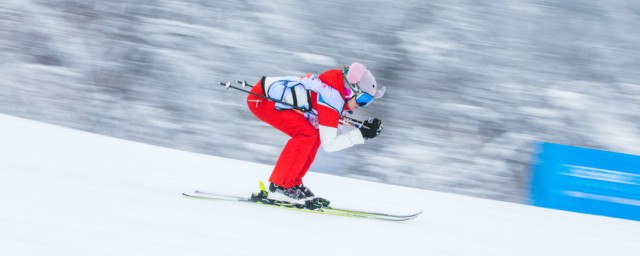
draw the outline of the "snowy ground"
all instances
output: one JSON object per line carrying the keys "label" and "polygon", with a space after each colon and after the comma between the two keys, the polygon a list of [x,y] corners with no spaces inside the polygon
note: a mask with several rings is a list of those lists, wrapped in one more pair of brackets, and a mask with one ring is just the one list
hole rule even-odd
{"label": "snowy ground", "polygon": [[257,189],[257,179],[267,179],[271,166],[192,153],[127,141],[4,115],[0,115],[0,255],[296,255],[604,255],[636,255],[640,248],[640,222],[558,211],[516,204],[383,184],[311,172],[305,181],[317,193],[332,199],[335,205],[374,210],[397,212],[425,211],[418,219],[401,223],[319,215],[245,204],[194,200],[182,197],[179,193],[197,188],[243,196]]}
{"label": "snowy ground", "polygon": [[[296,75],[321,72],[357,61],[365,63],[387,89],[385,97],[358,113],[358,118],[380,117],[386,128],[379,137],[362,146],[332,154],[320,152],[312,170],[342,176],[523,203],[526,199],[532,143],[541,140],[640,155],[640,32],[640,1],[622,0],[591,1],[575,0],[401,0],[303,1],[120,0],[100,1],[72,0],[0,0],[0,113],[8,114],[155,145],[272,165],[286,141],[285,135],[254,118],[245,106],[244,94],[219,88],[216,82],[239,79],[255,82],[263,75]],[[372,164],[361,165],[361,158]]]}

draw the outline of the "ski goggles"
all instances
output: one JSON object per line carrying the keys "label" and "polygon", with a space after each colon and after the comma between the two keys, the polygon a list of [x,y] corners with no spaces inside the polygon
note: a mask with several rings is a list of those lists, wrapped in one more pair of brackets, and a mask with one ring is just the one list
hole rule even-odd
{"label": "ski goggles", "polygon": [[356,103],[361,107],[365,107],[372,103],[374,99],[374,96],[370,95],[370,94],[365,92],[361,92],[360,94],[356,96]]}
{"label": "ski goggles", "polygon": [[348,82],[346,75],[348,68],[347,70],[345,66],[345,69],[343,73],[343,77],[345,82],[348,86],[348,87],[345,93],[346,94],[345,98],[350,99],[354,97],[354,94],[356,98],[356,102],[360,107],[364,107],[368,106],[372,101],[373,103],[374,97],[370,94],[365,92],[360,89],[358,83],[354,83],[354,84]]}

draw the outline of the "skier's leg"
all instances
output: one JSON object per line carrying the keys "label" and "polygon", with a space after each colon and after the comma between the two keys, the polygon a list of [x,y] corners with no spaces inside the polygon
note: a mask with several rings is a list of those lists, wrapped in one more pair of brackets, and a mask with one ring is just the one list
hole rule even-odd
{"label": "skier's leg", "polygon": [[310,152],[307,159],[305,164],[298,174],[294,182],[295,186],[296,186],[303,184],[302,179],[306,174],[313,162],[315,158],[317,152],[321,144],[321,143],[319,136],[310,149]]}
{"label": "skier's leg", "polygon": [[[319,146],[319,131],[301,114],[292,110],[275,110],[273,102],[262,99],[254,95],[248,95],[247,102],[249,108],[258,118],[290,136],[291,138],[286,144],[277,161],[270,179],[270,182],[285,188],[289,188],[297,185],[295,181],[305,174],[311,164]],[[260,82],[251,90],[262,95],[260,88]]]}
{"label": "skier's leg", "polygon": [[315,155],[317,148],[315,145],[315,141],[319,139],[318,131],[304,119],[305,123],[301,123],[295,127],[289,126],[291,136],[292,136],[285,146],[276,164],[273,172],[270,181],[285,188],[289,188],[298,185],[296,182],[306,171],[311,164],[307,162],[310,160],[310,155]]}

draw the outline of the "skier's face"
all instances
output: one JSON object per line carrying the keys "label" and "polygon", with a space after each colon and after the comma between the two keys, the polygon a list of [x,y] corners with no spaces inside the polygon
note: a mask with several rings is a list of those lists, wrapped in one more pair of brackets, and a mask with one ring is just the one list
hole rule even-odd
{"label": "skier's face", "polygon": [[348,108],[352,111],[353,111],[359,108],[360,107],[356,101],[356,97],[353,97],[347,101]]}

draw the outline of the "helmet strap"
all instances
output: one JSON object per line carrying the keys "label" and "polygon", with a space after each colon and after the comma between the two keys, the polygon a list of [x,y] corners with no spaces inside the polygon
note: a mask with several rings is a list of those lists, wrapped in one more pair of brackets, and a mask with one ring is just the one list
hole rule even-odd
{"label": "helmet strap", "polygon": [[361,91],[358,84],[357,83],[353,84],[349,82],[347,78],[347,74],[349,70],[349,67],[344,66],[343,71],[343,78],[345,85],[349,87],[352,91],[355,97],[356,96],[361,93]]}

